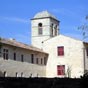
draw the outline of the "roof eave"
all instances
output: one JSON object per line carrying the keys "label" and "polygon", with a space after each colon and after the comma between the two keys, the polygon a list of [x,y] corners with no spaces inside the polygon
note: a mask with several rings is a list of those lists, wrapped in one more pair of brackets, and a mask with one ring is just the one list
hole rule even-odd
{"label": "roof eave", "polygon": [[2,42],[0,41],[1,44],[4,45],[2,44],[9,45],[10,46],[19,48],[28,50],[37,52],[47,54],[48,55],[48,53],[46,53],[46,52],[33,49],[30,48],[30,49],[23,47],[18,46],[7,43]]}
{"label": "roof eave", "polygon": [[56,20],[56,21],[60,22],[60,21],[52,17],[42,17],[40,18],[33,18],[29,20],[33,20],[42,19],[48,18]]}

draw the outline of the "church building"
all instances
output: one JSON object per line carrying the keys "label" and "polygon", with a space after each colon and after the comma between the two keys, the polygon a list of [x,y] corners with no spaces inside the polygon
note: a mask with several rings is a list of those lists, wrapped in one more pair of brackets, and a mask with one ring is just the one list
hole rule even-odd
{"label": "church building", "polygon": [[63,77],[78,78],[88,71],[88,43],[71,37],[65,36],[60,34],[59,29],[60,29],[59,27],[60,21],[54,16],[47,11],[41,11],[43,12],[38,12],[31,20],[31,28],[32,32],[31,41],[32,41],[31,45],[24,44],[19,42],[14,39],[8,39],[0,38],[0,76],[15,77],[50,77],[48,78],[57,77]]}

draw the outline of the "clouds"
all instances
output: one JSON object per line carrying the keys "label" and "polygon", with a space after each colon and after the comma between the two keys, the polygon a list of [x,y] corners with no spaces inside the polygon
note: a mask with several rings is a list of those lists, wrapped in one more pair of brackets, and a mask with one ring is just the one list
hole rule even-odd
{"label": "clouds", "polygon": [[31,40],[30,37],[31,37],[29,32],[30,32],[29,28],[29,24],[30,20],[28,19],[16,17],[9,17],[5,16],[7,17],[3,16],[0,16],[0,36],[4,37],[2,36],[9,38],[13,38],[17,40],[18,41],[23,42],[28,44],[32,43],[29,41]]}
{"label": "clouds", "polygon": [[79,6],[80,5],[73,7],[75,8],[71,8],[65,7],[67,8],[60,7],[56,8],[52,8],[51,12],[55,13],[56,14],[62,15],[66,17],[79,18],[80,19],[88,14],[88,12],[87,14],[88,10],[85,9],[87,8],[81,5]]}
{"label": "clouds", "polygon": [[82,34],[78,33],[71,33],[67,32],[63,34],[66,36],[71,37],[79,40],[83,40],[83,38]]}
{"label": "clouds", "polygon": [[24,42],[26,44],[31,44],[31,36],[30,36],[25,33],[26,34],[19,34],[15,35],[16,40],[22,42]]}
{"label": "clouds", "polygon": [[52,9],[52,12],[57,13],[62,15],[69,16],[75,15],[76,14],[72,11],[68,9],[64,8],[59,8],[57,9]]}
{"label": "clouds", "polygon": [[29,19],[25,19],[16,17],[0,17],[2,20],[14,22],[25,23],[29,23]]}

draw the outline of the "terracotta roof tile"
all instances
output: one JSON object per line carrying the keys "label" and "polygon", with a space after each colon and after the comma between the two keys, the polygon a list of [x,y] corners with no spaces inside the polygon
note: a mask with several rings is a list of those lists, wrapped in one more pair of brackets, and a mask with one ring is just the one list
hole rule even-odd
{"label": "terracotta roof tile", "polygon": [[31,45],[23,44],[25,43],[18,42],[15,40],[10,39],[0,38],[0,43],[9,45],[21,48],[29,50],[35,51],[47,54],[49,54],[43,51],[43,50],[38,48]]}

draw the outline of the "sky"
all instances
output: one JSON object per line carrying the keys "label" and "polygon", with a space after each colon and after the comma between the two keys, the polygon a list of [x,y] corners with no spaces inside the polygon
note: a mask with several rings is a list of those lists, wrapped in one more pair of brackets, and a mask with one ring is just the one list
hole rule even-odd
{"label": "sky", "polygon": [[78,27],[81,25],[86,23],[85,16],[88,15],[88,0],[0,0],[0,37],[5,38],[13,38],[20,42],[26,43],[27,44],[31,44],[31,19],[39,12],[46,10],[55,16],[60,22],[60,32],[61,34],[75,38],[81,39],[81,40],[83,39],[82,35],[82,31],[78,30]]}

